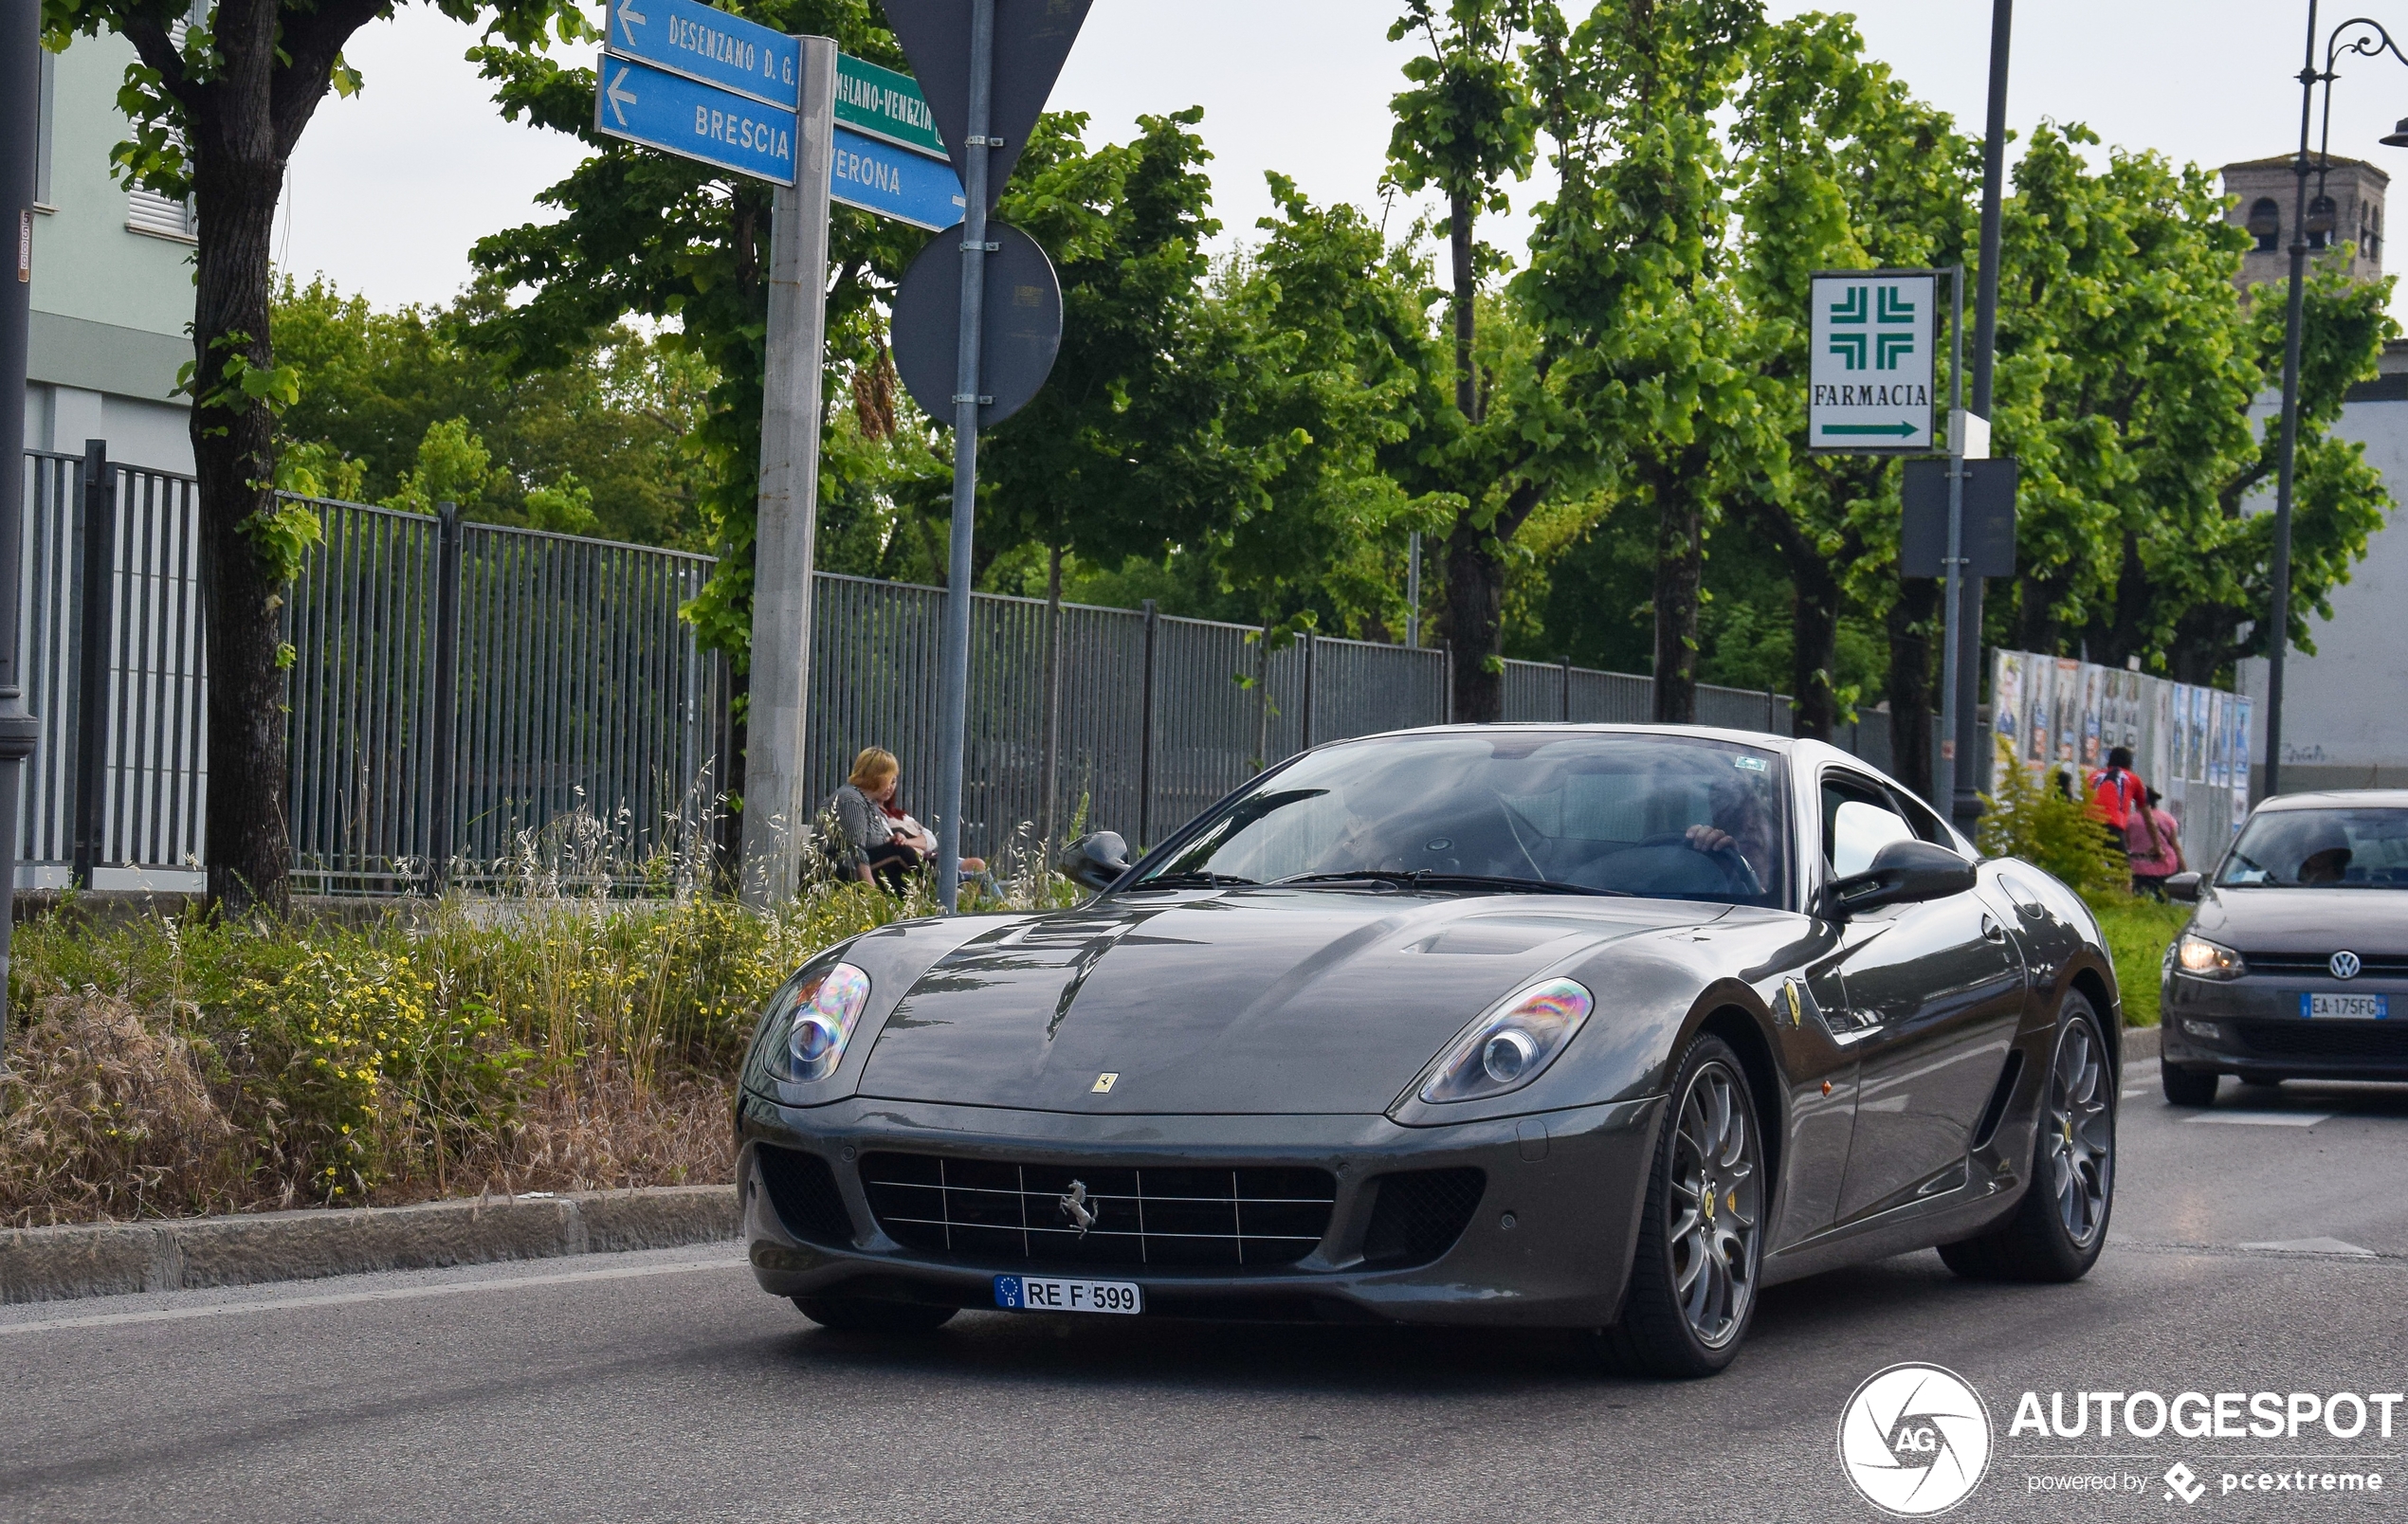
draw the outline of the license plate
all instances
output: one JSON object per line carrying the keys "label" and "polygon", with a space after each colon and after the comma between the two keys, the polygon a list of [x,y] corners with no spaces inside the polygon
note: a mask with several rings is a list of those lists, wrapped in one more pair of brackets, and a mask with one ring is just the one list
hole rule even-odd
{"label": "license plate", "polygon": [[1131,1315],[1142,1313],[1142,1288],[1132,1282],[998,1275],[994,1281],[994,1303],[998,1308],[1012,1310]]}
{"label": "license plate", "polygon": [[2329,1018],[2373,1020],[2388,1019],[2387,997],[2381,995],[2305,993],[2300,996],[2302,1018]]}

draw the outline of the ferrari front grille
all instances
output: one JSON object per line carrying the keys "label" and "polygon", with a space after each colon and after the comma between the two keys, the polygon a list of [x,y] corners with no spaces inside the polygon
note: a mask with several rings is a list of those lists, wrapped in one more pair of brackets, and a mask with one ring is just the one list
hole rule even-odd
{"label": "ferrari front grille", "polygon": [[2309,1022],[2244,1022],[2236,1023],[2242,1043],[2253,1052],[2269,1056],[2408,1061],[2408,1026],[2386,1023],[2373,1024]]}
{"label": "ferrari front grille", "polygon": [[860,1160],[861,1182],[880,1225],[898,1243],[920,1252],[985,1263],[1012,1262],[1163,1267],[1270,1268],[1292,1264],[1313,1251],[1327,1228],[1336,1197],[1332,1173],[1312,1168],[1196,1165],[1131,1167],[1002,1162],[925,1153],[872,1152]]}

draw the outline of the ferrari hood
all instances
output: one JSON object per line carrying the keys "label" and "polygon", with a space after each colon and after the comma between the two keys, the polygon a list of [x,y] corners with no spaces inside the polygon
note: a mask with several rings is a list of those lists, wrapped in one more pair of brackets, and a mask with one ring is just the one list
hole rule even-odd
{"label": "ferrari hood", "polygon": [[1467,1023],[1526,980],[1620,938],[1718,919],[1724,907],[1666,901],[1479,896],[1449,899],[1414,895],[1265,888],[1191,894],[1123,896],[1087,908],[1001,925],[948,952],[915,982],[885,1025],[860,1080],[858,1095],[896,1099],[1116,1114],[1380,1113]]}

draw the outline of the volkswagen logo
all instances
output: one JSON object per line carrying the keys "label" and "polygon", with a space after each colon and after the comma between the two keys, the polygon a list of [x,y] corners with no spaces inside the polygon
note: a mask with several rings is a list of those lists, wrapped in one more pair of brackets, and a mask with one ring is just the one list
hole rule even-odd
{"label": "volkswagen logo", "polygon": [[1964,1500],[1977,1487],[1987,1469],[1993,1443],[1988,1408],[1966,1381],[1942,1367],[1902,1363],[1876,1373],[1856,1389],[1845,1407],[1837,1438],[1842,1467],[1858,1493],[1877,1509],[1896,1516],[1924,1517],[1946,1512]]}
{"label": "volkswagen logo", "polygon": [[2328,967],[2333,977],[2340,980],[2350,980],[2359,976],[2362,969],[2362,963],[2359,954],[2348,951],[2342,951],[2334,953],[2329,960]]}

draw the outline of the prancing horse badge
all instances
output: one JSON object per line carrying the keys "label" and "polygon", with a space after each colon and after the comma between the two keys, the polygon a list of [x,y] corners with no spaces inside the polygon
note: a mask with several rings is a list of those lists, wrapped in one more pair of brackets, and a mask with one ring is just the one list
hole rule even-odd
{"label": "prancing horse badge", "polygon": [[1091,1089],[1095,1094],[1109,1094],[1120,1077],[1117,1072],[1104,1072],[1099,1074]]}

